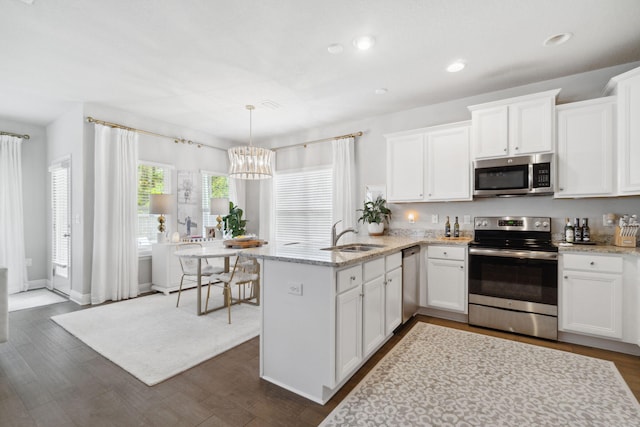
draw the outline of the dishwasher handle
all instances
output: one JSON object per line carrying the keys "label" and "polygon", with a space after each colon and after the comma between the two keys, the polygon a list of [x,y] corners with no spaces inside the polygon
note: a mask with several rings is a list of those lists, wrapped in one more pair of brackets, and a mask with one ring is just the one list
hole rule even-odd
{"label": "dishwasher handle", "polygon": [[402,257],[404,258],[413,255],[419,254],[420,250],[420,246],[417,246],[417,245],[402,250]]}

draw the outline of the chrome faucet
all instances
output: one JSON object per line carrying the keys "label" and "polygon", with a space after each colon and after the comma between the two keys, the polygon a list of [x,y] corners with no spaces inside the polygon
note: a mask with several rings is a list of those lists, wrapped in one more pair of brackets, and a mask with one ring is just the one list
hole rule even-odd
{"label": "chrome faucet", "polygon": [[342,222],[342,220],[338,220],[332,227],[332,246],[336,246],[338,241],[339,240],[341,236],[349,232],[352,232],[356,234],[358,233],[356,229],[352,228],[349,228],[342,231],[338,234],[336,234],[336,225],[341,222]]}

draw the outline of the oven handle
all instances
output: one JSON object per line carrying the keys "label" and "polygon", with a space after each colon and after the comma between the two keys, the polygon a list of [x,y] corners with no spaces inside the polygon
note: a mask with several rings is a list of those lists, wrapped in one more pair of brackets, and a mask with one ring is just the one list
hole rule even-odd
{"label": "oven handle", "polygon": [[534,251],[525,251],[502,249],[474,248],[469,248],[469,254],[500,257],[513,258],[539,259],[548,260],[557,260],[558,254],[554,252]]}

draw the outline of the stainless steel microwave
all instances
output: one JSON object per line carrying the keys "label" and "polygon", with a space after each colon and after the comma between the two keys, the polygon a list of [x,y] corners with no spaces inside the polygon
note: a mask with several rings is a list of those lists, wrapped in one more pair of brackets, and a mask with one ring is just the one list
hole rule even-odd
{"label": "stainless steel microwave", "polygon": [[553,154],[538,154],[536,155],[511,157],[481,160],[474,161],[474,196],[483,197],[521,195],[536,195],[553,194],[554,190],[553,186],[554,176]]}

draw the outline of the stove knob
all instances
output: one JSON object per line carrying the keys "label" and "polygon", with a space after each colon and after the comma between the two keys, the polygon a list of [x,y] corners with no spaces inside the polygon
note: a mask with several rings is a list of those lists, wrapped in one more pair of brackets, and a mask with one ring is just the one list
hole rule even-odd
{"label": "stove knob", "polygon": [[486,227],[487,225],[488,227],[488,223],[485,219],[482,223],[482,225]]}
{"label": "stove knob", "polygon": [[542,224],[544,228],[548,228],[549,227],[549,223],[546,221],[545,220]]}
{"label": "stove knob", "polygon": [[476,227],[480,227],[482,226],[482,222],[480,221],[478,221],[475,223]]}
{"label": "stove knob", "polygon": [[541,223],[540,221],[536,221],[534,224],[535,227],[538,228],[540,227]]}

